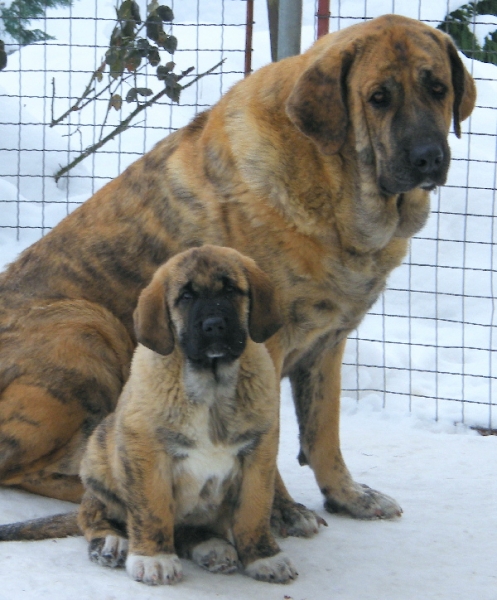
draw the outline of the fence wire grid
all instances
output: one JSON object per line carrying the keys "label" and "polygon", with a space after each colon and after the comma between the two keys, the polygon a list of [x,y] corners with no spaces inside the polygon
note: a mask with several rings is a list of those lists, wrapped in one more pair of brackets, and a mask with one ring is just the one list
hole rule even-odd
{"label": "fence wire grid", "polygon": [[[464,60],[478,84],[477,108],[465,123],[460,141],[451,134],[452,161],[448,184],[432,194],[432,214],[426,227],[413,239],[405,263],[390,276],[388,288],[347,344],[343,371],[343,396],[379,407],[417,412],[423,417],[467,423],[488,430],[496,429],[496,388],[495,241],[495,194],[497,178],[497,66],[476,61]],[[56,39],[26,47],[9,55],[7,68],[0,72],[0,258],[3,264],[54,226],[59,220],[169,133],[186,124],[196,113],[214,104],[225,91],[244,76],[247,0],[164,0],[173,10],[176,18],[166,31],[178,38],[178,48],[173,57],[164,56],[162,63],[172,58],[180,71],[195,67],[185,81],[223,61],[218,68],[183,92],[178,105],[163,97],[158,104],[144,111],[130,128],[55,182],[53,175],[99,139],[109,102],[104,98],[72,113],[60,124],[50,127],[53,120],[69,109],[80,96],[106,51],[115,21],[114,3],[95,0],[76,0],[71,8],[52,10],[36,26]],[[436,26],[462,2],[439,0],[399,1],[331,0],[330,31],[389,12],[403,14]],[[253,64],[257,67],[271,60],[265,0],[255,0]],[[304,0],[302,40],[305,49],[315,36],[317,1]],[[472,30],[479,39],[497,29],[497,17],[482,14],[472,21]],[[126,102],[118,110],[110,110],[106,127],[113,127],[124,117]],[[153,68],[144,72],[146,86],[158,90]],[[140,8],[145,15],[146,1],[139,0]]]}

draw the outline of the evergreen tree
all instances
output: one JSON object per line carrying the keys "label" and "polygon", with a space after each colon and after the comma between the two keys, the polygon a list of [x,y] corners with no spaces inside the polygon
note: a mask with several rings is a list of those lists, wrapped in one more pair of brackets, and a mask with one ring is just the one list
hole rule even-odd
{"label": "evergreen tree", "polygon": [[467,57],[489,63],[497,64],[497,29],[485,37],[483,46],[480,45],[476,37],[471,29],[473,22],[478,15],[492,15],[497,16],[497,0],[482,0],[475,2],[471,2],[461,6],[447,15],[444,20],[437,28],[451,35],[458,47]]}
{"label": "evergreen tree", "polygon": [[[0,5],[0,15],[1,27],[4,33],[22,46],[36,42],[49,40],[54,38],[41,30],[29,28],[31,20],[36,20],[44,17],[47,8],[64,7],[72,6],[72,0],[15,0],[8,6]],[[7,60],[7,56],[3,40],[0,40],[0,70],[6,66]]]}

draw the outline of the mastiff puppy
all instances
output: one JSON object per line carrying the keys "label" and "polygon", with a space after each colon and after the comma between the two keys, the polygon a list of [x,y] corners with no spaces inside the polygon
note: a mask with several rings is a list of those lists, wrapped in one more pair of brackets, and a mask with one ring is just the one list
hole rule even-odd
{"label": "mastiff puppy", "polygon": [[[353,480],[343,460],[339,442],[340,368],[345,341],[383,290],[389,273],[404,259],[410,237],[422,227],[429,213],[429,191],[445,182],[450,158],[447,136],[452,122],[458,136],[461,122],[469,116],[475,103],[475,86],[449,36],[415,20],[389,14],[323,37],[303,54],[267,66],[235,85],[212,109],[198,115],[191,124],[170,135],[20,256],[0,278],[0,482],[49,496],[80,501],[83,489],[77,473],[88,437],[101,420],[114,409],[127,376],[135,341],[132,315],[139,295],[159,265],[182,250],[207,243],[233,247],[252,258],[269,276],[281,298],[283,327],[266,343],[278,376],[290,377],[300,430],[300,463],[311,465],[329,511],[343,510],[359,518],[394,517],[402,512],[396,501]],[[312,513],[294,504],[277,473],[272,524],[283,533],[309,536],[318,529]]]}
{"label": "mastiff puppy", "polygon": [[133,357],[130,375],[115,410],[96,429],[90,439],[80,472],[86,488],[79,514],[79,525],[90,545],[90,558],[106,567],[124,564],[131,578],[149,584],[169,584],[181,579],[182,571],[176,551],[215,573],[236,571],[239,560],[248,575],[263,581],[286,583],[298,575],[287,557],[280,550],[269,530],[278,444],[279,397],[277,381],[270,355],[262,343],[280,328],[279,318],[270,280],[253,262],[232,249],[206,246],[181,252],[158,269],[148,287],[141,293],[135,313],[135,327],[138,346]]}

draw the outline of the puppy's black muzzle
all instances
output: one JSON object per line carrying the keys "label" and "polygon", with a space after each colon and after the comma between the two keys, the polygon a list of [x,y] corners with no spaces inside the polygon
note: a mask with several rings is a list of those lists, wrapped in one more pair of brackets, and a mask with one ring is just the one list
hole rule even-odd
{"label": "puppy's black muzzle", "polygon": [[247,338],[247,333],[241,324],[236,308],[231,300],[224,298],[197,298],[190,307],[188,323],[181,340],[181,344],[186,355],[191,362],[200,367],[211,368],[213,360],[229,362],[237,359],[244,351]]}

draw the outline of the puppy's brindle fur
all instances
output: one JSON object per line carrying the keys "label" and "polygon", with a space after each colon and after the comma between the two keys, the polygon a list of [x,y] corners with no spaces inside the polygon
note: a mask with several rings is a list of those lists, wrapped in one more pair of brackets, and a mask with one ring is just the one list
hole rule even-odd
{"label": "puppy's brindle fur", "polygon": [[123,561],[128,541],[127,571],[133,578],[146,583],[173,583],[181,577],[181,566],[176,555],[174,533],[177,550],[212,571],[230,571],[237,568],[238,559],[252,577],[280,583],[296,578],[296,571],[275,542],[269,530],[278,443],[278,388],[273,364],[263,343],[281,326],[270,280],[252,261],[232,249],[206,246],[181,253],[159,268],[148,287],[141,294],[135,314],[135,328],[139,344],[133,358],[130,377],[123,390],[115,412],[102,422],[91,436],[80,473],[86,488],[77,521],[90,544],[90,557],[101,564],[114,566]]}
{"label": "puppy's brindle fur", "polygon": [[[127,375],[135,341],[131,317],[139,294],[159,264],[188,247],[211,243],[234,247],[257,261],[281,293],[284,326],[267,344],[278,375],[290,376],[300,429],[300,462],[311,465],[329,510],[344,510],[361,518],[388,517],[401,514],[397,502],[353,481],[341,456],[339,438],[340,365],[346,337],[358,324],[384,288],[388,274],[403,260],[409,238],[423,226],[429,212],[429,189],[445,182],[450,157],[446,139],[452,121],[459,136],[461,121],[469,116],[475,103],[475,86],[448,36],[415,20],[389,15],[323,37],[306,53],[267,66],[233,87],[217,105],[162,142],[20,256],[0,279],[0,482],[55,497],[79,500],[82,490],[77,473],[87,437],[104,416],[113,410]],[[305,535],[317,530],[310,516],[296,508],[277,475],[274,522],[283,531]]]}

